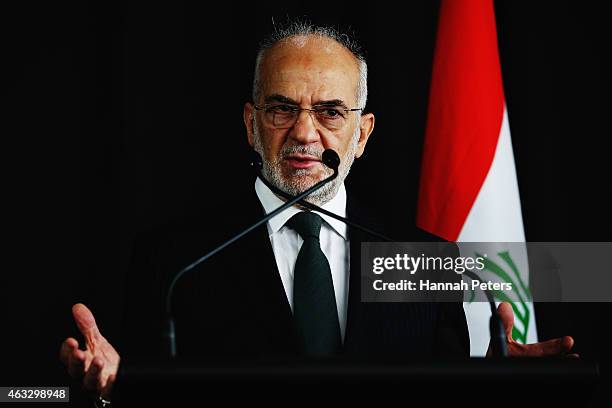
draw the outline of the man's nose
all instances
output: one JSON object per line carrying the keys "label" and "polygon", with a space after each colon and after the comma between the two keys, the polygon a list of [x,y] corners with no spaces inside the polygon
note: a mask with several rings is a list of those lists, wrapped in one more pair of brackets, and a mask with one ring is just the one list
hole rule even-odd
{"label": "man's nose", "polygon": [[302,144],[307,144],[319,141],[320,137],[315,119],[311,113],[307,111],[300,111],[298,114],[295,124],[290,130],[289,137]]}

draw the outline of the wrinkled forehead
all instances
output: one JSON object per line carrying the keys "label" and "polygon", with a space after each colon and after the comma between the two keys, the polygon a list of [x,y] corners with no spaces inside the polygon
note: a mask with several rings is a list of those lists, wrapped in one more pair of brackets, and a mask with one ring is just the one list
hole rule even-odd
{"label": "wrinkled forehead", "polygon": [[267,51],[261,63],[260,72],[261,83],[263,96],[274,94],[284,95],[298,101],[314,103],[323,100],[340,99],[351,105],[356,104],[357,89],[359,78],[359,63],[357,59],[350,51],[334,40],[318,36],[294,36],[277,43]]}

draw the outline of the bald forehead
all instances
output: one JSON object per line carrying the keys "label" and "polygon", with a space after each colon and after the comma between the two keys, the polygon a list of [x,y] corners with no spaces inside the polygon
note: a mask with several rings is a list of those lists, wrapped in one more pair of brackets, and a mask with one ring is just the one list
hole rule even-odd
{"label": "bald forehead", "polygon": [[[261,76],[265,83],[276,80],[282,80],[290,76],[297,77],[293,74],[302,72],[312,78],[316,77],[322,81],[341,81],[338,86],[348,87],[347,91],[355,97],[359,78],[359,61],[349,50],[337,42],[329,38],[316,35],[308,35],[306,36],[293,36],[280,41],[266,51],[261,64]],[[287,76],[287,72],[292,74]]]}
{"label": "bald forehead", "polygon": [[277,62],[284,59],[291,58],[298,58],[303,61],[311,61],[312,64],[316,63],[332,65],[334,63],[339,66],[344,67],[349,71],[354,70],[358,72],[359,66],[357,58],[344,46],[332,39],[322,36],[314,34],[315,35],[308,35],[292,36],[278,42],[267,51],[264,57],[264,62]]}

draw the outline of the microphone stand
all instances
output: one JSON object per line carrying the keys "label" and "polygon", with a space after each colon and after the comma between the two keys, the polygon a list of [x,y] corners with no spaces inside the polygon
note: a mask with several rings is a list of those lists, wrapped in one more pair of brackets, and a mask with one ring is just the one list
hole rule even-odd
{"label": "microphone stand", "polygon": [[[284,210],[296,204],[321,213],[345,223],[350,226],[372,235],[387,242],[394,242],[394,240],[372,230],[306,201],[305,198],[338,176],[338,169],[340,161],[338,156],[333,150],[329,149],[323,153],[323,163],[335,172],[329,177],[317,183],[296,197],[286,193],[274,186],[265,179],[261,173],[262,163],[261,158],[258,154],[251,164],[264,184],[274,192],[287,200],[286,202],[249,227],[240,232],[211,251],[193,262],[178,272],[171,281],[166,297],[165,307],[166,313],[164,332],[164,336],[169,347],[169,353],[172,358],[176,357],[176,337],[174,320],[172,314],[172,299],[177,282],[188,272],[192,270],[205,261],[254,230]],[[484,290],[490,305],[492,314],[490,322],[490,332],[493,345],[494,356],[503,357],[507,356],[507,348],[504,328],[496,308],[491,292]],[[480,279],[477,275],[470,271],[463,272],[472,279]]]}

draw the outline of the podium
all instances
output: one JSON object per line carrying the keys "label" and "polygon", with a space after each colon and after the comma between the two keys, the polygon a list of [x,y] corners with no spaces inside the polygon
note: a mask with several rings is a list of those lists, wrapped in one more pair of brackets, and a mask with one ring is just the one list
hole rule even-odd
{"label": "podium", "polygon": [[222,406],[237,404],[242,406],[259,405],[272,406],[315,405],[342,404],[370,404],[374,407],[398,404],[408,406],[481,406],[494,407],[505,406],[522,407],[536,404],[566,406],[590,406],[601,382],[599,366],[595,363],[566,359],[510,359],[501,360],[489,359],[472,359],[445,361],[403,361],[399,359],[324,359],[320,360],[274,359],[218,361],[135,361],[123,363],[116,385],[118,406],[144,406],[151,403],[173,406]]}

